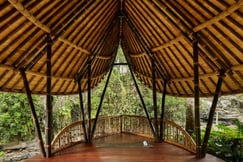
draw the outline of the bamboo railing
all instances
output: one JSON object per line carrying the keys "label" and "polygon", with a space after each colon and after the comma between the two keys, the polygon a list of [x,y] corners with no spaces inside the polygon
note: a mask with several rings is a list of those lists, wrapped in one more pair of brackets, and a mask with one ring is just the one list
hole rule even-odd
{"label": "bamboo railing", "polygon": [[[122,115],[120,116],[116,116],[100,117],[98,120],[95,133],[94,138],[104,137],[109,135],[121,133],[129,133],[150,138],[153,138],[153,134],[149,125],[148,121],[146,117],[130,115]],[[63,149],[71,146],[78,143],[85,141],[84,136],[82,125],[82,121],[78,121],[69,125],[64,128],[57,134],[52,142],[52,153],[55,153]],[[196,145],[194,141],[188,133],[181,127],[173,122],[168,120],[164,120],[164,141],[183,148],[193,153],[197,152],[196,151]],[[93,119],[92,122],[93,125]]]}

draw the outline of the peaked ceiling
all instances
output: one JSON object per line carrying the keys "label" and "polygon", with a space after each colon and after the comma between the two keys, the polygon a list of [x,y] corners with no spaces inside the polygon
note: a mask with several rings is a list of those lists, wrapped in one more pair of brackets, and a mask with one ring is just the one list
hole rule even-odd
{"label": "peaked ceiling", "polygon": [[52,95],[77,94],[78,90],[77,79],[82,78],[82,90],[87,89],[87,64],[91,60],[92,72],[91,86],[95,87],[104,77],[111,67],[120,43],[126,57],[137,77],[147,86],[152,87],[151,58],[154,58],[156,67],[156,86],[159,92],[163,90],[163,79],[168,80],[167,94],[178,96],[193,96],[194,91],[193,74],[193,33],[197,33],[197,38],[199,50],[199,87],[201,96],[212,96],[214,93],[220,69],[226,71],[222,87],[222,95],[243,93],[243,0],[226,0],[222,1],[212,0],[105,0],[0,0],[0,91],[25,93],[23,81],[19,69],[25,69],[32,94],[46,94],[46,55],[47,37],[50,36],[52,40]]}

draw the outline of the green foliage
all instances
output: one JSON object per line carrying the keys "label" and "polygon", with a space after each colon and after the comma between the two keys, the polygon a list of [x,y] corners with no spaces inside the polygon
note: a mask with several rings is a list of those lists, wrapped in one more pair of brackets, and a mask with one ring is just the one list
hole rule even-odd
{"label": "green foliage", "polygon": [[[237,128],[231,128],[223,124],[219,124],[216,128],[212,129],[210,136],[208,150],[209,153],[215,154],[220,157],[227,161],[232,161],[233,158],[239,159],[240,157],[243,158],[243,155],[239,153],[240,139],[242,140],[243,135],[241,132],[239,135],[239,129]],[[203,133],[205,132],[203,129]]]}
{"label": "green foliage", "polygon": [[[25,140],[31,138],[33,138],[34,132],[34,128],[31,116],[31,114],[29,106],[28,101],[25,95],[17,94],[1,93],[0,98],[0,135],[1,137],[0,142],[2,143],[12,141],[10,142],[16,141],[20,141]],[[40,116],[42,108],[37,104],[36,106],[35,104],[37,115]],[[33,98],[34,102],[38,104],[38,98],[34,97]]]}
{"label": "green foliage", "polygon": [[186,114],[186,99],[184,98],[168,96],[166,97],[165,110],[165,118],[169,119],[173,121],[182,126],[184,126],[186,118],[185,116]]}
{"label": "green foliage", "polygon": [[0,151],[0,161],[1,159],[1,158],[5,156],[5,153],[2,151]]}

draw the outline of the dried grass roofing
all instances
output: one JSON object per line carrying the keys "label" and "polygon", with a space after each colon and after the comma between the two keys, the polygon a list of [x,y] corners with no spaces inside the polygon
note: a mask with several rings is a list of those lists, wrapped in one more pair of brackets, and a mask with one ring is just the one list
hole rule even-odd
{"label": "dried grass roofing", "polygon": [[78,92],[78,86],[76,80],[77,76],[82,76],[82,88],[87,89],[87,71],[86,71],[88,59],[93,57],[92,66],[92,87],[97,86],[109,70],[120,41],[123,50],[138,78],[146,85],[152,87],[152,79],[150,55],[156,59],[156,84],[159,91],[163,91],[163,78],[168,79],[167,94],[178,96],[193,96],[194,89],[193,78],[193,64],[192,33],[197,32],[199,45],[199,74],[200,80],[199,84],[201,96],[212,96],[215,90],[219,70],[223,68],[226,72],[222,87],[222,95],[243,93],[243,0],[226,0],[222,1],[216,0],[132,0],[68,0],[0,0],[0,90],[10,92],[25,92],[23,80],[18,69],[25,69],[32,93],[37,94],[46,94],[46,38],[48,33],[52,37],[52,94],[57,95],[74,94]]}

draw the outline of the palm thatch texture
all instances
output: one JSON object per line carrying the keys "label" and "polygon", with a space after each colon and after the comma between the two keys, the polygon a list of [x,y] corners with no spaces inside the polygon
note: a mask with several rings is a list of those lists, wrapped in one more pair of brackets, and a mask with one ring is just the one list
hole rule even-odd
{"label": "palm thatch texture", "polygon": [[230,94],[243,93],[243,32],[242,28],[243,22],[243,0],[213,1],[194,1],[140,0],[75,0],[69,1],[57,0],[53,1],[47,0],[38,1],[16,0],[0,0],[0,91],[25,93],[25,89],[22,80],[20,69],[24,69],[28,80],[30,89],[33,94],[47,94],[46,83],[46,46],[46,34],[51,35],[52,43],[51,78],[51,95],[57,95],[78,94],[78,87],[77,80],[82,79],[81,90],[88,90],[88,62],[91,58],[91,88],[97,86],[109,70],[118,47],[119,42],[122,42],[122,48],[126,50],[126,54],[137,77],[147,86],[153,88],[153,79],[151,58],[154,58],[156,85],[157,91],[162,92],[165,78],[168,85],[166,92],[170,95],[190,97],[194,95],[193,50],[193,33],[197,33],[199,58],[199,90],[200,96],[213,96],[220,69],[226,72],[222,85],[221,94],[225,95]]}

